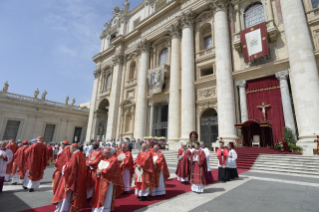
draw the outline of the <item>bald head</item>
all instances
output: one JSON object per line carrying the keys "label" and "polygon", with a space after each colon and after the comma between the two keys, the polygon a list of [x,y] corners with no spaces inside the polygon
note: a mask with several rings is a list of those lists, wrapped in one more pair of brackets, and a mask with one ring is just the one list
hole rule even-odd
{"label": "bald head", "polygon": [[158,152],[159,151],[159,147],[160,146],[156,145],[154,147],[154,152]]}
{"label": "bald head", "polygon": [[141,147],[144,152],[147,148],[147,146],[144,142]]}
{"label": "bald head", "polygon": [[105,148],[103,152],[103,156],[107,159],[111,156],[111,150],[110,150],[107,148]]}
{"label": "bald head", "polygon": [[0,146],[2,149],[6,149],[5,148],[7,144],[7,142],[5,141],[0,141]]}

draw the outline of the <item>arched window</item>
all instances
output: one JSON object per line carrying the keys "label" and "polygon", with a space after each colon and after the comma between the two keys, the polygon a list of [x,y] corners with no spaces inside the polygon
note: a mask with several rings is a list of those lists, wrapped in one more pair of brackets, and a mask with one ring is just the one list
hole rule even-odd
{"label": "arched window", "polygon": [[254,3],[249,6],[245,11],[244,15],[245,23],[246,28],[250,28],[251,27],[259,24],[265,22],[265,18],[264,9],[262,3],[257,2],[259,3]]}
{"label": "arched window", "polygon": [[319,6],[319,0],[311,0],[313,9],[318,8]]}
{"label": "arched window", "polygon": [[107,77],[106,84],[106,89],[107,91],[110,87],[111,83],[111,75],[110,73]]}
{"label": "arched window", "polygon": [[160,53],[159,58],[159,65],[168,64],[168,49],[167,48],[163,49]]}
{"label": "arched window", "polygon": [[136,69],[136,65],[135,61],[133,62],[132,62],[130,66],[129,77],[128,79],[130,80],[134,78],[135,76]]}

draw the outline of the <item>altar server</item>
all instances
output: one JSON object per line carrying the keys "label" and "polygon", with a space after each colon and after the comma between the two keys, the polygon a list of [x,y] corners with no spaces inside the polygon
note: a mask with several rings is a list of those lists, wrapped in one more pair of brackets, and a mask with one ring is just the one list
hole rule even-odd
{"label": "altar server", "polygon": [[236,162],[237,156],[237,154],[235,150],[231,148],[231,146],[230,144],[226,145],[228,146],[229,153],[227,159],[226,165],[227,165],[229,177],[230,179],[234,179],[239,177],[238,175]]}
{"label": "altar server", "polygon": [[[120,167],[122,172],[124,184],[125,184],[125,193],[128,191],[130,191],[130,187],[132,182],[132,178],[134,173],[133,164],[134,166],[133,159],[131,152],[129,151],[126,143],[123,143],[122,146],[122,151],[121,151],[117,154],[119,155],[118,157],[120,160]],[[125,156],[125,158],[123,160],[121,157],[122,154],[126,155]]]}
{"label": "altar server", "polygon": [[218,160],[218,180],[221,181],[225,182],[230,180],[229,177],[228,170],[226,165],[227,159],[229,153],[227,149],[228,148],[224,148],[224,142],[221,137],[220,140],[220,147],[216,152]]}
{"label": "altar server", "polygon": [[195,192],[196,193],[200,193],[204,192],[204,187],[207,183],[207,175],[206,177],[207,167],[206,156],[204,151],[200,149],[200,145],[198,141],[194,142],[194,149],[192,153],[190,158],[191,162],[191,177],[190,175],[191,190]]}
{"label": "altar server", "polygon": [[62,177],[60,182],[54,195],[52,202],[53,205],[56,205],[56,209],[55,212],[65,212],[69,211],[74,212],[79,211],[83,207],[83,203],[86,198],[86,188],[85,184],[86,178],[86,171],[85,160],[84,156],[81,151],[79,151],[79,145],[75,143],[71,145],[70,150],[71,157],[70,161],[63,166],[62,171]]}
{"label": "altar server", "polygon": [[178,165],[176,170],[177,180],[182,182],[184,185],[188,184],[190,172],[190,164],[189,160],[191,153],[188,149],[187,147],[187,143],[188,142],[184,141],[181,143],[181,147],[178,151]]}
{"label": "altar server", "polygon": [[95,187],[95,191],[91,201],[91,205],[93,205],[92,212],[107,212],[114,211],[115,204],[115,198],[121,194],[124,190],[124,185],[123,178],[119,177],[121,175],[121,171],[119,162],[116,157],[112,157],[111,149],[107,147],[104,149],[103,154],[102,160],[100,162],[97,172],[97,181]]}
{"label": "altar server", "polygon": [[142,173],[141,177],[137,172],[135,175],[135,183],[136,187],[135,189],[135,193],[140,201],[145,201],[147,197],[153,190],[155,186],[155,177],[153,176],[155,173],[155,169],[153,161],[152,152],[147,150],[147,146],[146,144],[142,144],[142,151],[140,152],[135,160],[134,167],[136,169],[135,172],[138,171],[139,173],[143,172]]}
{"label": "altar server", "polygon": [[205,153],[207,165],[207,183],[213,183],[214,181],[213,176],[211,172],[210,165],[210,151],[207,147],[206,148],[204,143],[202,140],[200,143],[200,147]]}
{"label": "altar server", "polygon": [[[9,163],[8,163],[6,171],[5,181],[9,181],[12,175],[13,169],[12,170],[13,166],[14,160],[13,158],[12,161]],[[13,155],[15,154],[19,147],[15,142],[15,140],[13,139],[11,139],[9,144],[4,148],[9,149],[12,151]]]}
{"label": "altar server", "polygon": [[17,185],[17,183],[23,183],[26,171],[26,162],[25,151],[29,146],[28,141],[24,140],[26,141],[23,141],[23,146],[19,148],[15,154],[14,155],[13,175],[11,184],[13,185]]}
{"label": "altar server", "polygon": [[0,194],[2,191],[4,182],[6,173],[7,165],[11,162],[13,158],[13,154],[11,150],[6,148],[7,143],[4,141],[0,141]]}
{"label": "altar server", "polygon": [[87,159],[86,161],[87,171],[87,198],[89,198],[90,199],[93,195],[94,190],[97,179],[96,173],[98,166],[103,154],[103,151],[100,149],[99,144],[98,142],[94,142],[92,145],[93,149],[92,153],[90,155]]}
{"label": "altar server", "polygon": [[26,172],[23,184],[23,188],[25,189],[29,189],[29,193],[35,191],[33,190],[40,187],[40,180],[42,179],[49,160],[49,156],[47,148],[45,144],[43,144],[43,138],[44,137],[40,136],[37,138],[37,142],[32,145],[28,148],[27,148],[25,152],[26,154]]}
{"label": "altar server", "polygon": [[154,189],[151,194],[151,196],[161,196],[166,194],[165,185],[166,182],[170,175],[167,165],[164,155],[160,150],[159,152],[159,145],[156,144],[154,147],[153,159],[155,168],[155,173],[154,175],[156,180],[156,184]]}

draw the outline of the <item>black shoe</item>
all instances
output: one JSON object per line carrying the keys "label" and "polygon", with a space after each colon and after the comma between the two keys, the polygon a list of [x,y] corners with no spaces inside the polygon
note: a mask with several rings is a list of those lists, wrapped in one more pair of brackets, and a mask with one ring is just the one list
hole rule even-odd
{"label": "black shoe", "polygon": [[145,201],[147,197],[144,196],[140,198],[140,201]]}
{"label": "black shoe", "polygon": [[137,196],[138,199],[142,198],[140,197],[142,196]]}
{"label": "black shoe", "polygon": [[89,198],[87,198],[86,201],[89,201],[93,198],[91,197]]}
{"label": "black shoe", "polygon": [[28,190],[30,191],[28,192],[34,192],[34,189],[32,188]]}
{"label": "black shoe", "polygon": [[23,186],[22,185],[23,189],[27,190],[28,188]]}
{"label": "black shoe", "polygon": [[17,185],[17,182],[13,183],[10,184],[12,185]]}
{"label": "black shoe", "polygon": [[121,194],[122,195],[124,195],[128,193],[126,191]]}

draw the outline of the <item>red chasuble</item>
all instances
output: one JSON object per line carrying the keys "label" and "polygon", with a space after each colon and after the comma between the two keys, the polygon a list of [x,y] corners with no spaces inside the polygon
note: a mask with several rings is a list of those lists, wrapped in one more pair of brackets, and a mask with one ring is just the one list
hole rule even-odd
{"label": "red chasuble", "polygon": [[14,158],[13,173],[12,173],[13,175],[16,174],[17,171],[20,177],[20,179],[24,179],[26,171],[26,163],[25,150],[29,147],[27,146],[22,146],[22,147],[18,149],[16,153],[14,154]]}
{"label": "red chasuble", "polygon": [[[207,167],[206,156],[204,151],[200,149],[198,150],[195,149],[191,155],[191,174],[190,183],[193,184],[206,185],[207,183]],[[195,152],[198,156],[198,161],[193,161],[193,159],[195,155]]]}
{"label": "red chasuble", "polygon": [[164,184],[169,177],[170,176],[166,161],[164,156],[162,152],[159,151],[158,153],[153,152],[153,157],[156,156],[158,156],[158,158],[155,162],[155,176],[154,174],[156,181],[156,186],[154,187],[158,187],[160,182],[159,183],[161,170],[163,172],[164,182]]}
{"label": "red chasuble", "polygon": [[129,169],[130,173],[130,186],[132,182],[132,179],[134,172],[133,166],[134,164],[132,156],[130,151],[127,150],[126,152],[120,151],[119,154],[125,153],[126,157],[123,161],[124,162],[120,163],[120,167],[122,172],[122,176],[124,173],[125,168]]}
{"label": "red chasuble", "polygon": [[[91,189],[95,187],[96,179],[97,181],[96,171],[98,167],[98,165],[102,157],[103,153],[103,152],[100,148],[98,151],[94,151],[94,149],[88,158],[87,157],[86,164],[87,164],[91,165],[88,167],[87,168],[87,185],[87,190]],[[93,170],[91,168],[92,166]]]}
{"label": "red chasuble", "polygon": [[50,147],[47,147],[49,155],[49,159],[52,160],[53,160],[53,150],[52,146],[48,146]]}
{"label": "red chasuble", "polygon": [[141,151],[143,152],[140,152],[135,160],[135,162],[133,168],[135,169],[138,163],[139,165],[140,163],[142,170],[143,168],[142,182],[137,182],[137,176],[135,176],[135,181],[136,189],[139,190],[144,190],[148,188],[150,188],[150,193],[152,192],[156,185],[154,174],[155,174],[155,169],[152,155],[150,151],[145,151],[147,152]]}
{"label": "red chasuble", "polygon": [[180,148],[178,151],[178,159],[181,156],[183,156],[181,160],[178,161],[178,165],[177,167],[176,174],[178,177],[185,178],[189,177],[190,173],[190,164],[188,158],[191,154],[192,153],[188,150],[184,151],[183,148]]}
{"label": "red chasuble", "polygon": [[77,151],[72,155],[70,160],[65,166],[64,170],[64,174],[61,179],[52,201],[52,204],[57,205],[61,201],[66,198],[68,192],[71,190],[72,194],[70,200],[71,207],[70,211],[72,212],[79,211],[83,207],[83,203],[86,199],[86,172],[85,159],[83,154],[81,151]]}
{"label": "red chasuble", "polygon": [[62,174],[62,169],[65,164],[70,161],[71,155],[70,150],[70,146],[68,146],[63,149],[63,150],[58,156],[58,158],[55,164],[56,169],[53,175],[53,179],[52,186],[53,193],[55,193],[58,186],[59,181]]}
{"label": "red chasuble", "polygon": [[221,153],[221,148],[219,148],[216,153],[217,155],[217,157],[219,161],[220,166],[226,166],[226,161],[229,153],[227,148],[223,148],[223,156]]}
{"label": "red chasuble", "polygon": [[103,207],[107,196],[109,184],[114,184],[114,188],[113,192],[112,203],[111,211],[114,211],[114,206],[115,198],[125,191],[124,187],[125,187],[122,175],[121,170],[119,167],[120,165],[116,157],[111,157],[107,159],[106,158],[102,157],[104,161],[108,161],[110,163],[109,166],[101,171],[101,176],[97,178],[95,189],[94,193],[92,197],[91,204],[94,208],[98,208]]}
{"label": "red chasuble", "polygon": [[[10,149],[12,151],[13,155],[17,152],[18,148],[19,148],[17,144],[13,143],[11,143],[7,145],[6,148],[6,149]],[[13,171],[13,166],[14,160],[11,161],[11,162],[7,164],[6,173],[7,174],[11,174]]]}
{"label": "red chasuble", "polygon": [[47,166],[49,158],[48,152],[47,148],[43,143],[37,142],[25,150],[27,163],[26,164],[26,168],[29,172],[28,177],[33,181],[37,181],[42,179],[44,174],[44,171]]}

